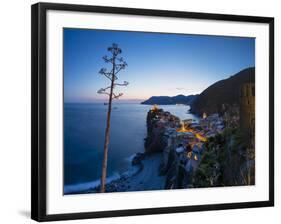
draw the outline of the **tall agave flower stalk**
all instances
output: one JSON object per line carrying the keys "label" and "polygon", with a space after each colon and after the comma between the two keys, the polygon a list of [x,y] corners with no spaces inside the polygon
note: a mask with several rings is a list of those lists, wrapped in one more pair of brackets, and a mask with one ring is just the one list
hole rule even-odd
{"label": "tall agave flower stalk", "polygon": [[104,147],[103,155],[102,170],[101,179],[100,192],[105,192],[106,178],[107,172],[108,150],[109,143],[110,141],[110,124],[112,105],[112,101],[119,98],[124,94],[122,93],[115,94],[114,90],[116,86],[126,86],[129,84],[126,80],[122,83],[118,83],[116,82],[118,79],[117,74],[122,70],[126,68],[127,64],[122,57],[118,56],[122,53],[122,51],[118,46],[117,44],[113,43],[112,46],[107,49],[110,53],[110,56],[104,56],[103,59],[105,63],[110,64],[111,67],[110,70],[103,68],[98,73],[104,76],[108,79],[110,80],[110,86],[98,90],[98,93],[108,95],[108,106],[106,124],[105,134]]}

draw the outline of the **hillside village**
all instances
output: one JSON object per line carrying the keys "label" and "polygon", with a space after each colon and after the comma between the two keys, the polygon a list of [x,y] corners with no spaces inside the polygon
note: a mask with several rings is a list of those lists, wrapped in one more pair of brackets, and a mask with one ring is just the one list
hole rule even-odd
{"label": "hillside village", "polygon": [[[144,141],[144,145],[145,151],[137,153],[133,158],[131,162],[132,166],[131,170],[122,174],[119,178],[106,184],[106,192],[117,192],[143,190],[174,189],[209,187],[232,186],[251,185],[255,184],[255,85],[251,82],[246,83],[242,83],[237,90],[237,98],[233,104],[227,102],[217,105],[217,111],[210,113],[202,111],[196,120],[191,119],[183,120],[169,112],[161,109],[161,106],[155,105],[147,112],[146,127],[147,125],[147,135]],[[86,191],[77,193],[84,193],[99,192],[99,186]]]}

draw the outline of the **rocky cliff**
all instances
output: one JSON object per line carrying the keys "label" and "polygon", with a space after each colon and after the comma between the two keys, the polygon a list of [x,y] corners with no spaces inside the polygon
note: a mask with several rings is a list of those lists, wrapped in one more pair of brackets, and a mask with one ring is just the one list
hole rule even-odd
{"label": "rocky cliff", "polygon": [[165,126],[165,122],[164,120],[170,121],[174,125],[178,125],[179,123],[179,118],[170,114],[169,112],[166,112],[161,109],[154,108],[156,109],[151,109],[147,114],[147,136],[145,140],[145,153],[149,153],[162,152],[165,147],[166,147],[167,143],[167,139],[165,135],[166,128]]}

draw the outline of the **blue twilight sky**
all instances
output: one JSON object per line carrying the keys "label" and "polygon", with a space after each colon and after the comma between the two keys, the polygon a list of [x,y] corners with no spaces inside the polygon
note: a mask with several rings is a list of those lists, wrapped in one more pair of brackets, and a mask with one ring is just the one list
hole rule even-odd
{"label": "blue twilight sky", "polygon": [[210,36],[178,34],[169,34],[134,32],[95,30],[64,28],[64,94],[65,102],[98,102],[106,100],[106,96],[97,94],[97,92],[101,87],[105,87],[110,84],[108,79],[98,73],[103,66],[109,68],[110,64],[105,64],[102,58],[105,55],[110,55],[106,48],[116,42],[122,50],[121,56],[125,59],[128,64],[127,68],[118,74],[119,82],[128,81],[130,84],[126,87],[117,87],[115,91],[125,93],[121,100],[140,100],[149,98],[151,96],[157,96],[161,95],[168,96],[198,94],[216,81],[227,78],[245,68],[255,66],[255,38],[246,38],[215,36]]}

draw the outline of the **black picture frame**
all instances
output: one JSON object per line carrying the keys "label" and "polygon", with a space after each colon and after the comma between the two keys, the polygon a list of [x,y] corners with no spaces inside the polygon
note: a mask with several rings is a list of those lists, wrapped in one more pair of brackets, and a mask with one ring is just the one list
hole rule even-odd
{"label": "black picture frame", "polygon": [[[111,7],[66,4],[46,3],[37,3],[32,6],[31,21],[32,29],[31,34],[32,38],[31,57],[32,61],[31,68],[32,84],[31,93],[32,97],[31,112],[32,142],[31,165],[31,218],[37,221],[48,221],[78,219],[125,216],[155,214],[215,210],[262,207],[274,206],[274,18],[266,17],[231,15],[174,11]],[[167,207],[124,210],[62,214],[47,215],[46,210],[46,129],[47,125],[46,114],[46,46],[46,12],[49,10],[59,10],[81,12],[95,12],[132,15],[155,16],[212,20],[249,22],[269,24],[269,121],[269,201],[263,201],[236,203],[216,204],[189,206]]]}

